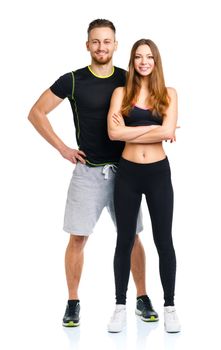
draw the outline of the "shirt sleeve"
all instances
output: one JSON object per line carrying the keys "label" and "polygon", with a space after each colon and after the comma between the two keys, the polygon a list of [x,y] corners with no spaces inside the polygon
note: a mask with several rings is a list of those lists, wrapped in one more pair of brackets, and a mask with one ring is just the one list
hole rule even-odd
{"label": "shirt sleeve", "polygon": [[63,99],[72,95],[73,82],[72,75],[71,73],[66,73],[60,77],[50,86],[50,90],[57,96]]}

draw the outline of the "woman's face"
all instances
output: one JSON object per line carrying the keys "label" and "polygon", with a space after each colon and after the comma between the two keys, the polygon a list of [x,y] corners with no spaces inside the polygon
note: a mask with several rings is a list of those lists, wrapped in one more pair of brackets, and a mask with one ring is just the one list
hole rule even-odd
{"label": "woman's face", "polygon": [[140,45],[137,49],[135,53],[134,63],[134,67],[137,73],[144,77],[149,75],[152,72],[154,68],[154,58],[150,48],[148,45],[144,44],[145,45]]}

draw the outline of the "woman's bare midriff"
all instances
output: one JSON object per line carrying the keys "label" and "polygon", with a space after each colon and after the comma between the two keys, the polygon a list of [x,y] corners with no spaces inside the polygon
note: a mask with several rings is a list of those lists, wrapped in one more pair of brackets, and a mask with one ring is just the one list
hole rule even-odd
{"label": "woman's bare midriff", "polygon": [[147,163],[151,163],[159,161],[165,159],[166,155],[162,146],[162,142],[158,143],[150,144],[138,144],[126,143],[122,156],[123,158],[132,162],[144,164]]}

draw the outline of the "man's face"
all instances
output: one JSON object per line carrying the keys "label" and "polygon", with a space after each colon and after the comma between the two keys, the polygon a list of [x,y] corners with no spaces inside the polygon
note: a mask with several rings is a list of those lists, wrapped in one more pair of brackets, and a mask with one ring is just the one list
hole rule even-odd
{"label": "man's face", "polygon": [[90,31],[87,43],[86,42],[87,49],[90,53],[93,61],[96,63],[101,65],[109,63],[112,59],[113,54],[114,52],[117,48],[117,43],[115,40],[115,35],[112,29],[111,29],[107,27],[102,27],[100,28],[95,28]]}

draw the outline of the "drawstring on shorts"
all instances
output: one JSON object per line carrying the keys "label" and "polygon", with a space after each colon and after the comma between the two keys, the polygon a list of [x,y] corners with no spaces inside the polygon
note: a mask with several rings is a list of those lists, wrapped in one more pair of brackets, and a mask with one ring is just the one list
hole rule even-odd
{"label": "drawstring on shorts", "polygon": [[117,167],[116,165],[112,164],[107,164],[103,167],[102,172],[103,175],[104,173],[104,179],[108,179],[109,177],[109,172],[110,168],[114,173],[116,173]]}

